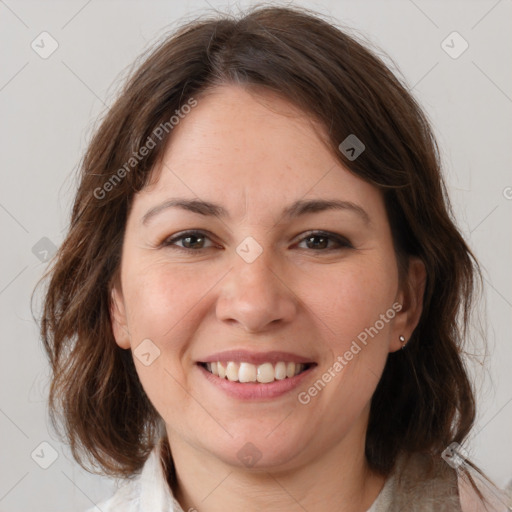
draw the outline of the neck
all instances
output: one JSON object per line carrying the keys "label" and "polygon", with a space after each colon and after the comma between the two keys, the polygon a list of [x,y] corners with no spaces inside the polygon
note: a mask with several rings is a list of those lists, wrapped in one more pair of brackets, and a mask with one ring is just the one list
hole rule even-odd
{"label": "neck", "polygon": [[291,468],[246,469],[228,464],[214,456],[198,450],[177,438],[170,437],[174,464],[177,469],[172,492],[185,511],[220,512],[227,510],[243,510],[249,512],[264,510],[275,512],[299,512],[320,510],[324,512],[362,512],[369,508],[384,485],[385,477],[370,470],[364,455],[364,436],[351,437],[305,464]]}

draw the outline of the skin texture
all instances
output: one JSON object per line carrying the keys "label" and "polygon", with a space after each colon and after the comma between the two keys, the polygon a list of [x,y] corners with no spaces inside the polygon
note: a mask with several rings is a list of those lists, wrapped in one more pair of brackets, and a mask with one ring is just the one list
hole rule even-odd
{"label": "skin texture", "polygon": [[[178,477],[175,494],[186,511],[190,506],[202,511],[239,510],[311,510],[362,511],[369,507],[382,487],[384,478],[369,471],[364,456],[364,442],[371,397],[383,370],[388,353],[400,349],[399,335],[409,338],[421,315],[424,269],[420,262],[412,259],[405,285],[399,283],[397,262],[383,200],[379,190],[346,170],[324,144],[325,129],[274,94],[225,84],[198,97],[198,105],[175,127],[161,166],[154,170],[153,182],[135,196],[126,227],[119,278],[112,292],[112,327],[119,347],[135,350],[142,340],[150,339],[161,353],[149,367],[134,357],[137,371],[146,393],[165,422]],[[230,397],[209,382],[196,363],[216,352],[233,349],[292,352],[318,364],[299,388],[271,400],[243,400]],[[360,333],[374,324],[396,302],[403,307],[308,404],[300,404],[296,395],[307,389],[343,355]],[[351,209],[321,211],[286,220],[280,212],[295,200],[315,199],[348,200],[366,211],[368,222]],[[230,218],[206,216],[176,208],[166,208],[142,222],[145,213],[172,197],[212,201],[225,207]],[[329,241],[328,249],[307,244],[310,230],[327,231],[349,239],[350,245]],[[161,243],[190,228],[205,231],[206,239],[192,242],[192,249],[184,252],[184,238],[166,246]],[[263,252],[249,264],[235,250],[246,237],[254,237]],[[249,468],[238,457],[239,450],[250,441],[261,458]]]}

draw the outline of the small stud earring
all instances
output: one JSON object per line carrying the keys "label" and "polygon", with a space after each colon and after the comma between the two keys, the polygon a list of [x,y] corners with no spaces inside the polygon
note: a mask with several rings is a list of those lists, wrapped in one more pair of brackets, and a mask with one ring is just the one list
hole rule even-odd
{"label": "small stud earring", "polygon": [[404,336],[402,335],[400,335],[399,338],[399,340],[402,345],[401,349],[403,350],[404,349],[406,345],[405,341],[406,341]]}

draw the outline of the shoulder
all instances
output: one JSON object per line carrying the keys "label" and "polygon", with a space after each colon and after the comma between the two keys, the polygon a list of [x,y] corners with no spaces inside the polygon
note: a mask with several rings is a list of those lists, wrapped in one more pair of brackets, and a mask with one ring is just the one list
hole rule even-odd
{"label": "shoulder", "polygon": [[160,446],[157,445],[152,451],[145,463],[141,472],[133,477],[124,481],[121,486],[112,497],[98,504],[86,512],[135,512],[158,511],[181,512],[182,509],[174,498],[167,482],[162,465],[160,455]]}
{"label": "shoulder", "polygon": [[[509,512],[512,508],[512,497],[502,490],[496,487],[492,482],[488,480],[482,475],[472,473],[474,485],[466,473],[459,474],[458,485],[462,512]],[[476,490],[474,484],[477,485],[481,495]]]}
{"label": "shoulder", "polygon": [[[399,457],[393,476],[393,507],[389,510],[412,510],[424,512],[505,512],[510,510],[506,504],[506,497],[483,476],[476,472],[466,473],[455,469],[446,463],[442,458],[418,453],[410,455],[403,455]],[[478,494],[470,480],[476,483],[483,497]]]}
{"label": "shoulder", "polygon": [[140,510],[141,482],[140,474],[131,480],[125,480],[117,490],[113,496],[99,503],[95,506],[87,510],[86,512],[137,512]]}
{"label": "shoulder", "polygon": [[393,510],[412,510],[424,512],[461,512],[456,471],[442,460],[438,460],[427,454],[414,453],[400,456],[397,465],[394,478],[395,493]]}

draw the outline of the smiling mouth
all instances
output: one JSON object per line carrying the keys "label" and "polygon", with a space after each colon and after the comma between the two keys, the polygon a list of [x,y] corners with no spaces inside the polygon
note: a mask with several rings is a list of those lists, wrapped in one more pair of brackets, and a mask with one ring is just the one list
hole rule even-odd
{"label": "smiling mouth", "polygon": [[269,362],[266,362],[258,365],[246,362],[241,362],[229,361],[227,362],[212,362],[198,363],[208,372],[218,377],[232,382],[247,383],[259,383],[266,384],[291,378],[304,372],[316,364],[314,363],[300,363],[280,361],[274,364]]}

